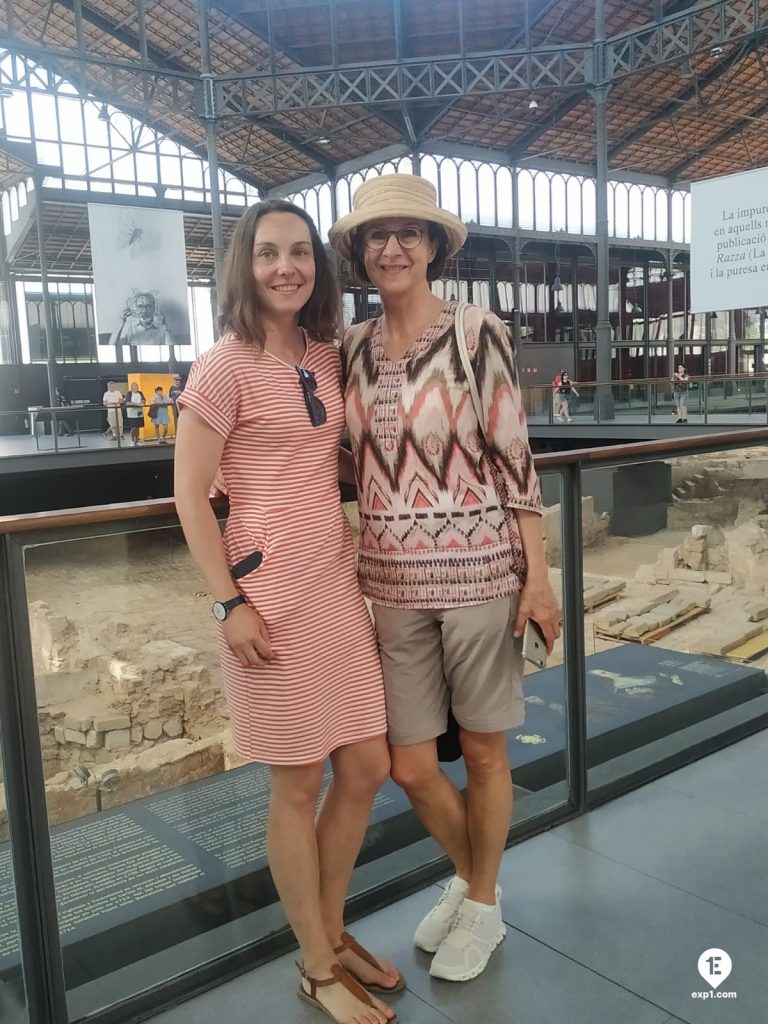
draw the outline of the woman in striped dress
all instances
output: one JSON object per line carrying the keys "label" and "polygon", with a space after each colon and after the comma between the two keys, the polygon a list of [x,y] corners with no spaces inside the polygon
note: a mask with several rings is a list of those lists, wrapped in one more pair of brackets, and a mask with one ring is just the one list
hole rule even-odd
{"label": "woman in striped dress", "polygon": [[[339,446],[344,420],[339,352],[332,342],[338,323],[338,288],[312,219],[292,204],[276,201],[251,206],[238,223],[228,253],[220,317],[221,339],[195,363],[179,403],[182,412],[176,450],[175,501],[188,544],[214,598],[224,681],[235,745],[241,755],[270,765],[271,791],[267,847],[274,882],[304,956],[299,994],[341,1024],[386,1024],[394,1013],[355,981],[388,993],[404,982],[392,965],[377,962],[344,931],[343,910],[348,884],[369,818],[373,798],[389,771],[383,686],[373,627],[356,578],[352,538],[338,496],[340,465],[353,477]],[[230,512],[223,540],[207,497],[214,483],[229,496]],[[334,773],[318,815],[315,811],[328,756]]]}

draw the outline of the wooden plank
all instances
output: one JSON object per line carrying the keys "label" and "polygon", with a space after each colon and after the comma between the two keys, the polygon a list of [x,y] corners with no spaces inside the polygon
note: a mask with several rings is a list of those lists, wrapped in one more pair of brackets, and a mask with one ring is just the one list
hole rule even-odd
{"label": "wooden plank", "polygon": [[748,662],[768,651],[768,631],[767,631],[728,651],[725,657],[743,662]]}
{"label": "wooden plank", "polygon": [[708,608],[697,607],[664,626],[641,635],[640,637],[629,637],[623,633],[612,635],[596,626],[594,630],[594,635],[604,640],[640,643],[645,645],[654,643],[668,634],[673,630],[706,612]]}

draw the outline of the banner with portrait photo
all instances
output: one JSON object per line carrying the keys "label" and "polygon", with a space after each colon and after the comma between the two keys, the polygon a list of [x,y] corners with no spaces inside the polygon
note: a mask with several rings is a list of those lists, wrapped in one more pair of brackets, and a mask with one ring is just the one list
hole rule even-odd
{"label": "banner with portrait photo", "polygon": [[181,346],[191,344],[187,291],[187,274],[183,214],[179,211],[90,203],[88,207],[94,283],[94,306],[99,344],[128,346],[155,345]]}

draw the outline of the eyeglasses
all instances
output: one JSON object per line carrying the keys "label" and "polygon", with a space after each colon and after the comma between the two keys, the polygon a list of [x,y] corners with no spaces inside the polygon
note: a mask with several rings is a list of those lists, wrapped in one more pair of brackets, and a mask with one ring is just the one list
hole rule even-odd
{"label": "eyeglasses", "polygon": [[323,403],[315,394],[317,383],[315,376],[311,371],[303,367],[297,366],[296,368],[300,381],[305,402],[312,427],[322,426],[327,421],[327,412]]}
{"label": "eyeglasses", "polygon": [[378,227],[371,227],[364,231],[363,236],[364,243],[367,248],[374,251],[381,251],[386,247],[392,234],[396,237],[401,248],[407,250],[416,249],[424,238],[424,231],[416,226],[406,226],[396,230],[388,230]]}

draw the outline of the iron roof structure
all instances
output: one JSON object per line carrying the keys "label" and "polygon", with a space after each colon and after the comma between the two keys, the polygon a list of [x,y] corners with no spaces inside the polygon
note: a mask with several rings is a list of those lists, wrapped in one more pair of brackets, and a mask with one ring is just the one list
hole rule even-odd
{"label": "iron roof structure", "polygon": [[[331,179],[352,160],[373,163],[379,151],[426,149],[507,161],[551,160],[593,166],[595,162],[594,91],[607,91],[608,167],[682,182],[747,169],[768,163],[768,0],[440,0],[284,0],[7,0],[0,10],[0,47],[70,79],[85,93],[120,108],[205,156],[213,135],[220,165],[267,192],[313,176]],[[18,85],[25,73],[22,59],[17,64]]]}

